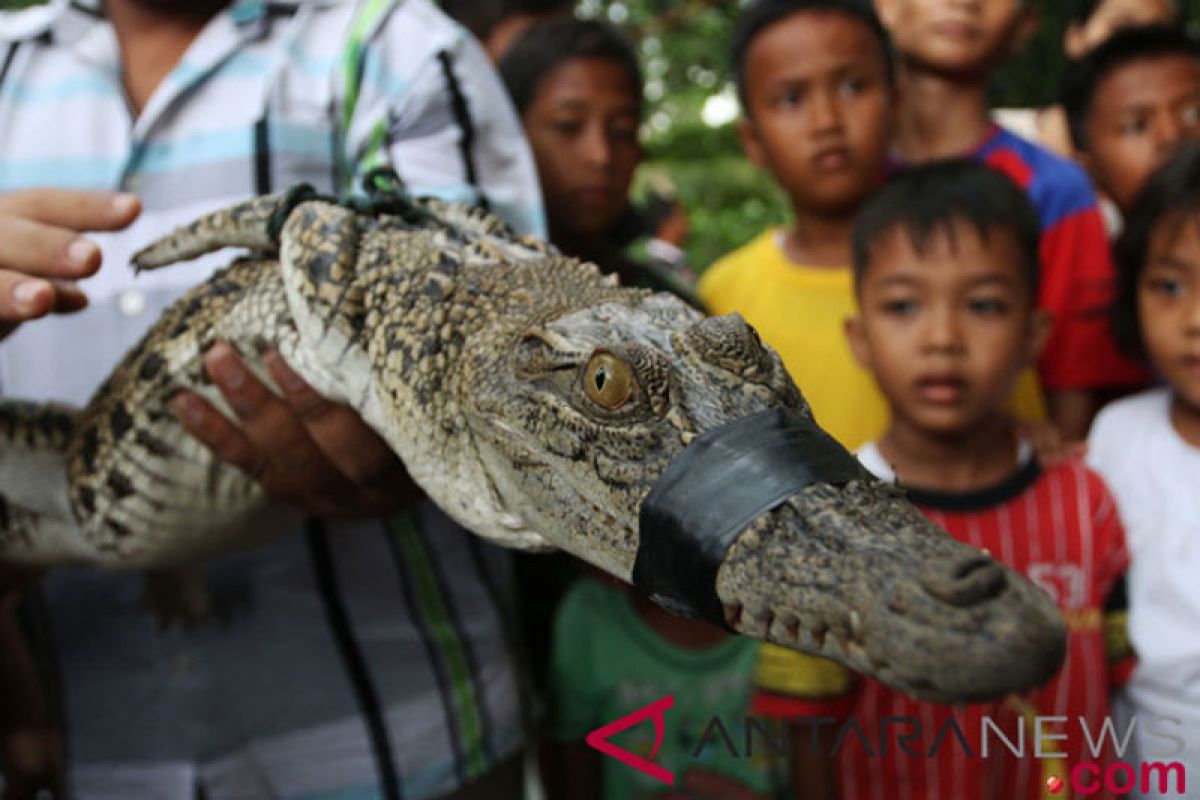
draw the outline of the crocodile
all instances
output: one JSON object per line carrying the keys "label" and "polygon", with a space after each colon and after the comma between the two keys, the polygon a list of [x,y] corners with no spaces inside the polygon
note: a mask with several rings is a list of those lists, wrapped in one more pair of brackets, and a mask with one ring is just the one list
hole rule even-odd
{"label": "crocodile", "polygon": [[[813,415],[779,359],[739,315],[707,317],[673,296],[620,286],[592,264],[568,257],[475,208],[388,192],[352,205],[302,190],[254,199],[203,217],[145,248],[134,257],[135,269],[156,269],[227,246],[248,251],[179,299],[129,352],[83,410],[10,401],[0,404],[0,559],[33,564],[76,562],[116,568],[149,568],[187,562],[261,532],[269,498],[250,476],[218,460],[185,432],[169,409],[171,395],[188,388],[225,407],[202,367],[203,353],[218,340],[230,341],[266,381],[263,354],[271,347],[320,394],[353,407],[399,456],[414,480],[437,505],[473,533],[508,547],[532,550],[562,549],[628,583],[634,576],[642,503],[663,474],[697,439],[756,413],[781,408],[815,430]],[[917,697],[948,703],[988,699],[1041,684],[1057,670],[1065,650],[1065,625],[1052,600],[1029,581],[929,523],[896,489],[861,472],[846,482],[812,482],[750,518],[721,555],[713,587],[725,625],[741,634],[829,658]]]}

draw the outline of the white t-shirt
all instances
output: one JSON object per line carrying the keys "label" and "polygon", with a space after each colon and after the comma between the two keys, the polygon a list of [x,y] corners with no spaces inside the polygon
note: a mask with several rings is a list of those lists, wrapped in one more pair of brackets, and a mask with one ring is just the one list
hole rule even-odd
{"label": "white t-shirt", "polygon": [[1135,739],[1142,762],[1185,762],[1190,782],[1200,782],[1200,450],[1183,441],[1170,422],[1171,391],[1165,388],[1151,390],[1108,406],[1095,421],[1089,439],[1089,464],[1106,479],[1116,498],[1124,523],[1132,561],[1128,577],[1130,611],[1129,631],[1139,662],[1126,690],[1139,720]]}

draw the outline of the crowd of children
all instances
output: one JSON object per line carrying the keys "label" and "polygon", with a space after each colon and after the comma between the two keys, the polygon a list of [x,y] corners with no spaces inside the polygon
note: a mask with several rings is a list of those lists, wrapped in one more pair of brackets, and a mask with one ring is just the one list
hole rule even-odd
{"label": "crowd of children", "polygon": [[[1055,597],[1069,626],[1068,652],[1060,674],[1039,690],[993,703],[949,708],[912,700],[824,661],[766,645],[755,647],[697,623],[673,620],[638,595],[584,578],[567,591],[555,628],[548,680],[551,797],[1020,798],[1125,793],[1183,797],[1185,777],[1200,780],[1200,597],[1192,577],[1200,567],[1200,330],[1200,144],[1200,54],[1173,3],[1162,0],[1098,0],[1077,3],[1063,45],[1070,60],[1063,83],[1059,153],[997,125],[986,101],[989,76],[1037,27],[1036,8],[1024,0],[756,0],[744,6],[728,50],[742,111],[739,133],[746,155],[779,183],[791,205],[791,224],[767,230],[702,272],[698,299],[710,313],[740,312],[781,356],[821,424],[880,478],[902,485],[918,508],[957,538],[990,552]],[[531,28],[500,64],[534,148],[555,243],[635,282],[688,294],[687,286],[620,254],[614,236],[640,156],[641,80],[633,48],[606,24],[561,18]],[[664,787],[581,745],[586,733],[669,692],[691,713],[736,714],[738,709],[793,727],[786,776],[760,760],[722,760],[693,741],[623,740],[684,776],[676,787]],[[921,720],[929,732],[953,722],[965,739],[930,754],[871,748],[895,719]],[[1012,735],[1060,719],[1049,758],[979,751],[981,719]],[[1115,758],[1135,765],[1138,758],[1177,762],[1193,774],[1169,774],[1168,785],[1112,785],[1099,777]],[[1105,724],[1124,732],[1113,698],[1125,698],[1132,715],[1130,745],[1111,737],[1092,749]],[[797,723],[816,718],[854,719],[862,738]]]}

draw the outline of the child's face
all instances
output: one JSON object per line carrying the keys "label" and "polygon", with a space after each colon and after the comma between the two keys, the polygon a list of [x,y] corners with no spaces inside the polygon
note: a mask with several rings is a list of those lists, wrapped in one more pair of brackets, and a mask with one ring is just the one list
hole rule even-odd
{"label": "child's face", "polygon": [[1064,50],[1070,59],[1079,59],[1110,37],[1117,30],[1127,27],[1171,23],[1176,18],[1172,0],[1104,0],[1082,24],[1073,23],[1067,27],[1064,38]]}
{"label": "child's face", "polygon": [[1200,412],[1200,218],[1195,215],[1175,215],[1160,222],[1151,236],[1148,258],[1138,284],[1138,310],[1143,340],[1148,354],[1161,375],[1174,389],[1179,400],[1195,412]]}
{"label": "child's face", "polygon": [[1014,237],[1002,228],[992,229],[985,241],[970,223],[955,222],[948,228],[932,233],[922,253],[917,253],[906,230],[899,228],[886,233],[871,247],[871,263],[859,286],[859,315],[846,324],[851,346],[862,365],[870,370],[891,408],[893,419],[934,436],[962,435],[996,415],[1003,414],[1020,372],[1033,362],[1046,332],[1046,317],[1034,309],[1034,300]]}
{"label": "child's face", "polygon": [[522,118],[536,162],[552,233],[589,240],[606,234],[627,205],[630,183],[641,156],[638,134],[641,110],[639,88],[634,86],[628,71],[616,60],[588,57],[567,60],[543,77]]}
{"label": "child's face", "polygon": [[1128,211],[1138,193],[1152,172],[1163,163],[1180,141],[1200,138],[1200,62],[1186,55],[1167,54],[1160,57],[1133,61],[1112,71],[1096,86],[1086,124],[1087,148],[1083,160],[1097,185],[1114,200],[1121,209]]}
{"label": "child's face", "polygon": [[753,162],[770,171],[787,192],[797,213],[839,216],[851,215],[865,197],[878,186],[884,175],[894,95],[887,78],[887,66],[880,42],[865,24],[841,12],[798,12],[765,28],[754,40],[745,56],[746,114],[740,129],[743,145]]}
{"label": "child's face", "polygon": [[907,60],[933,71],[956,76],[982,77],[1033,32],[1037,16],[1023,0],[874,0],[880,16],[892,35],[897,49]]}

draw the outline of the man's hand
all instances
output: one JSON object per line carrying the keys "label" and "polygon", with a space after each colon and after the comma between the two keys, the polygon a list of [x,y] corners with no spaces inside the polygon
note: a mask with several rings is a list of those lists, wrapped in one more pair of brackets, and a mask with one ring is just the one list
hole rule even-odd
{"label": "man's hand", "polygon": [[129,194],[48,189],[31,189],[0,195],[0,339],[21,323],[48,314],[76,311],[86,306],[87,298],[73,282],[94,273],[101,265],[101,252],[96,244],[80,235],[82,231],[117,230],[125,227],[141,212],[137,197]]}
{"label": "man's hand", "polygon": [[269,493],[323,516],[375,516],[397,510],[421,495],[400,461],[381,438],[362,421],[353,409],[323,399],[285,364],[276,351],[268,353],[265,360],[271,376],[285,394],[280,398],[253,375],[230,344],[218,341],[204,357],[206,370],[241,423],[241,427],[231,422],[198,395],[183,391],[172,400],[173,408],[188,431],[224,461],[233,464],[255,478]]}

